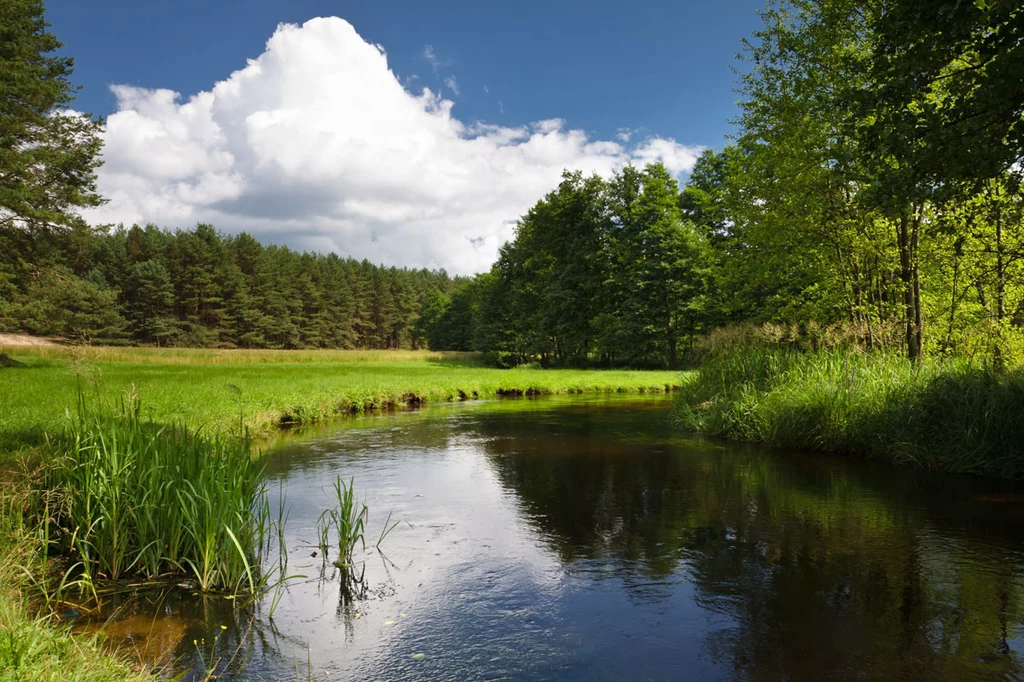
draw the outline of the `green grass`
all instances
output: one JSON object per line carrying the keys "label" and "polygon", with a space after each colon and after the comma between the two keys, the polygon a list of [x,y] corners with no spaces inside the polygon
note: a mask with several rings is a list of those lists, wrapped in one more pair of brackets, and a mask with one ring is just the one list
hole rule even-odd
{"label": "green grass", "polygon": [[[292,357],[288,351],[256,351],[255,362],[243,362],[245,351],[234,351],[235,362],[223,363],[219,351],[188,351],[189,362],[161,363],[138,359],[131,351],[113,350],[114,357],[128,357],[131,361],[69,357],[52,357],[53,349],[8,351],[21,366],[0,368],[0,452],[38,443],[41,431],[57,431],[66,412],[74,409],[76,384],[111,397],[135,391],[146,405],[146,416],[159,423],[185,422],[213,429],[231,428],[241,416],[254,434],[265,434],[281,423],[310,423],[338,414],[411,403],[448,401],[472,398],[493,398],[499,395],[663,391],[680,383],[680,373],[665,371],[494,369],[476,365],[472,357],[455,360],[428,353],[381,354],[384,360],[368,360],[358,351],[353,359],[342,360],[342,352],[330,352],[330,362],[306,351]],[[300,356],[308,361],[287,361]],[[200,362],[206,352],[209,363]]]}
{"label": "green grass", "polygon": [[71,636],[68,626],[60,624],[45,608],[34,582],[48,570],[42,559],[40,526],[32,522],[30,486],[19,477],[6,472],[4,483],[0,487],[0,682],[112,682],[154,680],[148,672],[137,672],[125,658],[110,654],[96,636]]}
{"label": "green grass", "polygon": [[695,379],[685,384],[679,394],[678,418],[685,428],[713,435],[802,449],[863,455],[947,471],[976,473],[1011,478],[1024,478],[1024,372],[997,373],[989,367],[964,360],[935,361],[916,368],[899,355],[887,353],[865,354],[847,351],[807,353],[765,348],[729,352],[706,362]]}
{"label": "green grass", "polygon": [[42,489],[48,492],[50,521],[63,554],[70,557],[80,585],[92,590],[98,579],[117,580],[128,578],[150,580],[189,574],[203,591],[245,592],[262,583],[253,574],[261,564],[262,553],[272,529],[262,465],[250,450],[246,437],[207,435],[185,426],[159,426],[141,418],[141,403],[122,400],[118,409],[88,407],[83,403],[62,433],[47,440],[47,463],[42,468]]}

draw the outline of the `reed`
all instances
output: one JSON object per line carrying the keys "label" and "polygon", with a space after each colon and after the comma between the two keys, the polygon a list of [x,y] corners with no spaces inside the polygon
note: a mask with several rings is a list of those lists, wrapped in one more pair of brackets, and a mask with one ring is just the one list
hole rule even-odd
{"label": "reed", "polygon": [[91,410],[80,397],[77,414],[70,418],[63,432],[48,443],[54,458],[44,471],[43,489],[51,492],[57,544],[80,571],[82,584],[92,587],[98,579],[153,578],[191,574],[201,591],[254,592],[262,582],[258,574],[273,524],[261,466],[244,437],[205,434],[185,426],[159,426],[143,418],[141,402],[124,398],[116,411]]}
{"label": "reed", "polygon": [[332,527],[335,534],[335,544],[338,550],[338,557],[333,563],[340,568],[349,568],[354,564],[353,553],[357,544],[361,544],[365,550],[365,526],[368,515],[368,509],[365,504],[358,504],[355,499],[354,482],[351,478],[347,484],[339,475],[333,485],[335,506],[324,511],[318,521],[318,534],[320,538],[320,548],[326,562],[330,547],[330,534]]}
{"label": "reed", "polygon": [[62,625],[45,608],[41,609],[37,588],[46,583],[47,567],[40,549],[47,541],[47,526],[41,522],[46,516],[33,513],[39,501],[30,481],[18,472],[0,471],[0,680],[66,680],[78,682],[150,681],[154,679],[149,669],[141,669],[125,657],[107,652],[98,637],[89,635],[71,636],[67,626]]}
{"label": "reed", "polygon": [[677,417],[684,428],[713,435],[800,449],[865,455],[947,471],[977,473],[1012,478],[1024,478],[1024,372],[998,372],[990,366],[964,359],[935,360],[916,368],[896,353],[837,350],[804,353],[776,348],[756,348],[723,353],[706,361],[695,379],[683,385],[678,397]]}

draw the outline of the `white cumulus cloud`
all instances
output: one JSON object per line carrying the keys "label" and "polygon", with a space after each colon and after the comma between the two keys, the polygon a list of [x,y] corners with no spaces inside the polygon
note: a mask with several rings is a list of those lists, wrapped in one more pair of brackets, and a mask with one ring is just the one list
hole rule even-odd
{"label": "white cumulus cloud", "polygon": [[397,265],[443,267],[456,274],[487,270],[501,245],[511,237],[516,219],[557,183],[563,168],[608,174],[626,164],[662,160],[674,174],[690,170],[701,149],[661,138],[649,138],[629,148],[619,141],[597,140],[555,118],[516,128],[461,121],[453,115],[453,102],[426,88],[410,93],[389,68],[383,48],[364,41],[349,23],[339,18],[316,18],[301,25],[281,25],[267,43],[264,53],[224,80],[185,101],[175,92],[114,85],[119,110],[108,118],[98,187],[110,202],[85,214],[93,223],[150,223],[179,228],[206,221],[227,232],[248,231],[264,240]]}

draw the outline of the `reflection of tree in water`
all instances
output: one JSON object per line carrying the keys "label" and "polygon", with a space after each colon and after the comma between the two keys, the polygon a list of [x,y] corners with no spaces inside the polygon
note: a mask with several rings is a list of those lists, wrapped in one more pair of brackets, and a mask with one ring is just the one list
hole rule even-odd
{"label": "reflection of tree in water", "polygon": [[484,445],[501,482],[521,499],[526,516],[570,571],[584,570],[621,579],[625,588],[686,579],[697,586],[703,607],[728,617],[733,624],[708,636],[705,648],[717,660],[732,666],[737,678],[754,680],[889,679],[1013,679],[1024,671],[1008,640],[1022,634],[1021,557],[1013,548],[1020,535],[1019,518],[1008,519],[1001,509],[955,502],[970,497],[970,487],[984,484],[953,477],[934,479],[846,463],[836,458],[792,458],[760,456],[746,449],[685,448],[662,441],[637,445],[614,437],[622,425],[599,411],[574,415],[572,425],[540,422],[513,437],[507,421],[479,424],[490,437]]}

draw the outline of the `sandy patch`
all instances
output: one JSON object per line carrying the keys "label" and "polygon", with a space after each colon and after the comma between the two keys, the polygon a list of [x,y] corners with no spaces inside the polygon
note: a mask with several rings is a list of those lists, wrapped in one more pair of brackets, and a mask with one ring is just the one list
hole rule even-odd
{"label": "sandy patch", "polygon": [[56,339],[45,337],[38,337],[21,334],[10,334],[0,333],[0,347],[56,347],[61,345]]}

